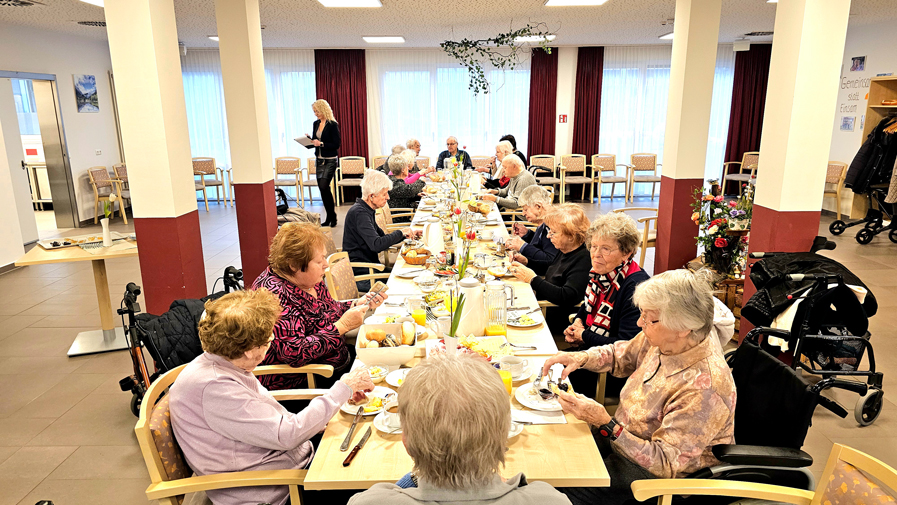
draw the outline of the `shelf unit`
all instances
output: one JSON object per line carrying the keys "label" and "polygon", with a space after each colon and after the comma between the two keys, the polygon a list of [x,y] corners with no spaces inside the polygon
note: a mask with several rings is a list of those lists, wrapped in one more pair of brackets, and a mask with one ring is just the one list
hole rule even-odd
{"label": "shelf unit", "polygon": [[[897,105],[880,105],[883,100],[897,100],[897,76],[873,77],[870,82],[863,134],[861,142],[865,142],[867,137],[882,119],[897,112]],[[868,199],[864,196],[854,195],[850,216],[851,219],[858,219],[864,217],[868,209]]]}

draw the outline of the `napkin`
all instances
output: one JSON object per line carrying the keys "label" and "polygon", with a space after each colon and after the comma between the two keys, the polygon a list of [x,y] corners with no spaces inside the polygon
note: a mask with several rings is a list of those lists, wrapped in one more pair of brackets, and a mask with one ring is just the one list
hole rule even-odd
{"label": "napkin", "polygon": [[567,421],[562,411],[545,412],[543,411],[527,411],[512,409],[512,421],[523,422],[528,422],[534,424],[566,424]]}

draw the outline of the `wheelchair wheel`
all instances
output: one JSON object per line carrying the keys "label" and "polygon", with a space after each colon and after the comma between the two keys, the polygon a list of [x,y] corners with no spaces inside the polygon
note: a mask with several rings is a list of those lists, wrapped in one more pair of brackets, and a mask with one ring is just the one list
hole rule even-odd
{"label": "wheelchair wheel", "polygon": [[888,237],[893,243],[897,243],[897,229],[892,229],[889,233]]}
{"label": "wheelchair wheel", "polygon": [[858,243],[864,245],[870,243],[874,237],[874,233],[868,228],[863,229],[858,231],[855,238]]}
{"label": "wheelchair wheel", "polygon": [[132,413],[135,417],[139,417],[140,409],[142,402],[142,397],[144,396],[134,393],[130,402],[130,409]]}
{"label": "wheelchair wheel", "polygon": [[859,398],[855,406],[855,420],[862,426],[867,426],[872,424],[880,414],[883,406],[883,391],[878,389],[869,389],[865,395]]}
{"label": "wheelchair wheel", "polygon": [[843,234],[847,227],[845,222],[841,220],[837,220],[830,224],[829,229],[830,233],[834,235],[838,235]]}

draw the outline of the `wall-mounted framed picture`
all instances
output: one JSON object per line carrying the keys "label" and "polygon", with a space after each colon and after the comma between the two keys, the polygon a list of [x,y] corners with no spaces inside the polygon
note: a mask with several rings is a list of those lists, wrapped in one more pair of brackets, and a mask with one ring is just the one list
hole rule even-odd
{"label": "wall-mounted framed picture", "polygon": [[851,63],[850,72],[861,72],[865,70],[866,56],[860,56],[856,57],[851,57]]}
{"label": "wall-mounted framed picture", "polygon": [[848,117],[846,116],[841,118],[841,122],[840,131],[854,131],[855,117],[852,116]]}
{"label": "wall-mounted framed picture", "polygon": [[99,110],[95,76],[86,74],[73,74],[74,87],[77,109],[79,113],[98,113]]}

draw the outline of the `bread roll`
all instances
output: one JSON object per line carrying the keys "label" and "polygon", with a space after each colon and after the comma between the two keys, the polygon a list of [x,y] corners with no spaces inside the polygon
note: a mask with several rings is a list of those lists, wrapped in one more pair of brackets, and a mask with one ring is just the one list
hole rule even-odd
{"label": "bread roll", "polygon": [[365,337],[369,340],[378,342],[382,342],[386,336],[385,330],[380,329],[370,329],[365,332]]}
{"label": "bread roll", "polygon": [[376,341],[368,341],[366,345],[367,348],[378,348],[379,346],[378,342]]}
{"label": "bread roll", "polygon": [[395,347],[401,344],[394,334],[389,334],[382,340],[382,345],[385,347]]}
{"label": "bread roll", "polygon": [[414,343],[414,339],[416,330],[415,324],[406,320],[402,325],[402,345],[411,345]]}

